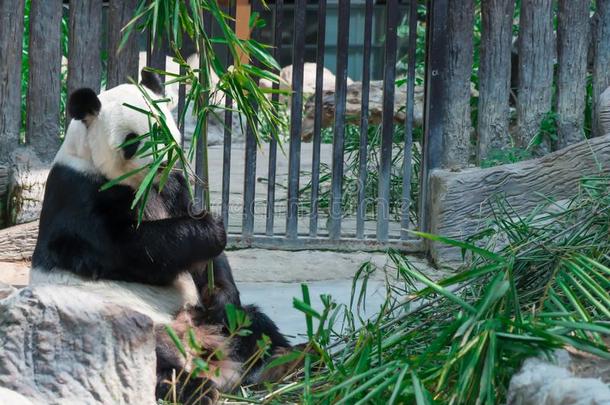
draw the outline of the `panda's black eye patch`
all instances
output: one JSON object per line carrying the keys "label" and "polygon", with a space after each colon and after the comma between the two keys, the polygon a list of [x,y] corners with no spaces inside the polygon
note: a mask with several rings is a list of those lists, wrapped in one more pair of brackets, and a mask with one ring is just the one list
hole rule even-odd
{"label": "panda's black eye patch", "polygon": [[125,140],[122,146],[123,154],[124,154],[124,158],[128,160],[134,157],[140,145],[140,139],[138,139],[138,135],[134,133],[129,133],[125,138]]}

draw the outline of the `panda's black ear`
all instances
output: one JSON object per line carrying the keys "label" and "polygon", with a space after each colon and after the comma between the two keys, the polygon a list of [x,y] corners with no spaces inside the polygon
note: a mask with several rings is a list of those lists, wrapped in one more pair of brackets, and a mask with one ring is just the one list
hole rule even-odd
{"label": "panda's black ear", "polygon": [[158,95],[163,96],[164,94],[164,89],[163,82],[161,78],[157,73],[149,71],[142,69],[141,74],[141,80],[140,84],[146,87],[153,92]]}
{"label": "panda's black ear", "polygon": [[77,120],[83,120],[90,116],[97,115],[101,108],[101,103],[96,94],[95,91],[89,88],[81,88],[74,91],[70,96],[68,102],[68,111],[71,117]]}

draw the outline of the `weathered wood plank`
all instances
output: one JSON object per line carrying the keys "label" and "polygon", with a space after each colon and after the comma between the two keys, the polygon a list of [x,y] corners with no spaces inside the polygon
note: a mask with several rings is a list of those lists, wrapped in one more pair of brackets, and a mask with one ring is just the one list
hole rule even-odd
{"label": "weathered wood plank", "polygon": [[595,18],[596,22],[593,35],[593,47],[594,51],[593,72],[593,132],[595,136],[604,135],[601,130],[598,120],[599,114],[599,99],[604,90],[610,86],[610,0],[598,0],[596,3],[597,9]]}
{"label": "weathered wood plank", "polygon": [[459,168],[467,166],[470,156],[470,136],[472,127],[470,113],[470,78],[472,73],[473,55],[473,36],[474,0],[450,0],[448,4],[447,25],[448,33],[447,50],[447,69],[444,82],[448,102],[444,103],[443,125],[444,133],[443,138],[442,167],[449,168]]}
{"label": "weathered wood plank", "polygon": [[0,229],[6,226],[7,208],[7,197],[9,186],[9,170],[7,166],[0,166]]}
{"label": "weathered wood plank", "polygon": [[22,42],[24,7],[24,0],[0,0],[0,62],[0,108],[0,162],[7,163],[10,158],[12,151],[18,146],[21,120],[21,72]]}
{"label": "weathered wood plank", "polygon": [[71,0],[69,14],[69,50],[67,83],[68,89],[68,94],[81,87],[89,87],[99,94],[101,83],[101,45],[102,23],[102,0]]}
{"label": "weathered wood plank", "polygon": [[38,233],[38,221],[37,221],[27,223],[0,230],[0,261],[6,261],[4,262],[30,260],[35,246]]}
{"label": "weathered wood plank", "polygon": [[44,161],[51,161],[55,155],[60,145],[59,131],[60,103],[60,89],[61,49],[60,40],[61,32],[62,0],[47,0],[31,2],[30,15],[29,75],[26,128],[27,126],[26,140],[32,147],[38,157]]}
{"label": "weathered wood plank", "polygon": [[556,148],[559,149],[580,141],[584,139],[584,117],[587,65],[587,57],[590,31],[589,10],[590,0],[559,0],[557,39],[558,56],[556,109],[558,116],[558,138]]}
{"label": "weathered wood plank", "polygon": [[123,83],[127,83],[130,76],[134,81],[139,79],[138,65],[139,59],[139,51],[137,39],[137,32],[133,32],[123,48],[119,54],[119,46],[121,42],[122,34],[121,29],[133,18],[137,5],[137,0],[110,0],[108,11],[108,62],[107,89]]}
{"label": "weathered wood plank", "polygon": [[8,191],[9,183],[9,168],[6,166],[0,166],[0,200],[3,200],[5,198]]}
{"label": "weathered wood plank", "polygon": [[[521,147],[527,147],[539,131],[541,121],[551,109],[553,70],[555,52],[552,19],[552,0],[523,0],[521,4],[520,17],[520,29],[518,41],[519,62],[517,106],[517,119],[516,144]],[[544,154],[550,151],[550,142],[545,138],[534,152]]]}
{"label": "weathered wood plank", "polygon": [[[457,238],[463,238],[473,234],[477,229],[490,215],[491,209],[488,203],[494,196],[504,196],[518,214],[528,213],[547,198],[561,200],[573,196],[577,190],[580,179],[584,176],[610,172],[610,135],[580,142],[540,158],[486,169],[467,169],[460,172],[454,172],[447,170],[434,170],[430,176],[430,190],[432,196],[431,211],[431,233]],[[434,260],[440,263],[459,259],[459,252],[443,245],[433,244],[431,253]]]}
{"label": "weathered wood plank", "polygon": [[477,127],[478,137],[478,156],[479,162],[487,157],[490,151],[503,148],[511,144],[511,139],[508,128],[510,114],[509,107],[511,68],[512,24],[515,4],[515,0],[488,0],[481,3],[482,25],[480,52],[479,85],[478,123]]}

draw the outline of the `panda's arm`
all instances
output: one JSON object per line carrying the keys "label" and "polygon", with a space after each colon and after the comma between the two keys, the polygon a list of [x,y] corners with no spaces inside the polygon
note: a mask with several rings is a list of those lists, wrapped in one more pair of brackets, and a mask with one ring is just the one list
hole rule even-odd
{"label": "panda's arm", "polygon": [[151,284],[164,285],[173,281],[177,275],[186,270],[195,263],[210,259],[218,255],[223,251],[226,244],[226,233],[221,222],[216,221],[209,213],[199,220],[188,217],[171,218],[142,222],[139,227],[130,229],[117,243],[121,250],[125,268],[133,280]]}
{"label": "panda's arm", "polygon": [[191,210],[193,207],[189,191],[189,187],[186,179],[181,171],[175,170],[171,172],[165,185],[160,192],[162,199],[171,217],[176,217],[184,215],[189,215]]}

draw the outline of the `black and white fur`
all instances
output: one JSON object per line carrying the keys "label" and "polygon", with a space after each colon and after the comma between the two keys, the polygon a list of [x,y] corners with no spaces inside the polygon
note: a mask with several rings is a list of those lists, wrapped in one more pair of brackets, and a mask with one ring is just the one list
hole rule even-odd
{"label": "black and white fur", "polygon": [[[195,388],[210,387],[210,392],[203,396],[202,401],[213,401],[216,389],[230,389],[243,378],[241,365],[256,349],[256,339],[265,334],[271,338],[273,350],[278,353],[290,346],[272,321],[254,307],[243,307],[252,320],[252,335],[227,342],[224,324],[224,305],[230,302],[241,308],[239,297],[226,257],[222,253],[226,243],[226,234],[223,225],[210,214],[190,215],[188,185],[180,173],[173,173],[164,188],[150,194],[142,223],[137,224],[137,212],[130,207],[143,174],[137,174],[106,190],[101,190],[102,185],[148,163],[147,158],[137,154],[138,144],[121,147],[126,141],[149,131],[148,117],[124,104],[151,111],[137,85],[121,85],[97,95],[90,89],[79,89],[69,98],[68,111],[73,117],[48,177],[42,209],[38,239],[32,262],[31,284],[58,284],[77,285],[110,301],[127,306],[148,315],[160,325],[171,323],[179,336],[184,337],[189,327],[193,327],[206,349],[213,353],[221,348],[225,356],[210,363],[214,371],[184,383],[180,388],[186,402]],[[165,382],[174,372],[190,366],[168,342],[164,329],[157,334],[158,375],[157,396],[164,397],[170,388]],[[142,83],[151,98],[159,98],[160,81],[156,75],[143,72]],[[158,104],[175,139],[179,141],[180,135],[169,110],[162,104]],[[211,291],[207,285],[206,262],[214,261],[215,285]]]}

